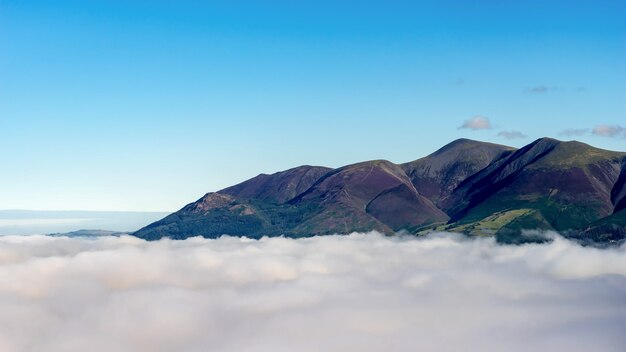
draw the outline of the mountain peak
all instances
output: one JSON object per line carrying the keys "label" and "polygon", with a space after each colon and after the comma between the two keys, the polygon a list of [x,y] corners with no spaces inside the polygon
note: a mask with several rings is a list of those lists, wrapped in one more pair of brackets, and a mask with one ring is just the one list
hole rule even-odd
{"label": "mountain peak", "polygon": [[521,150],[530,150],[534,148],[537,148],[550,149],[555,147],[563,142],[557,139],[549,137],[543,137],[538,139],[537,139],[526,146],[520,149]]}
{"label": "mountain peak", "polygon": [[463,180],[486,167],[494,161],[514,151],[512,147],[462,138],[454,141],[425,157],[402,165],[402,166],[416,188],[425,196],[437,205],[441,204]]}
{"label": "mountain peak", "polygon": [[508,146],[493,143],[474,140],[466,138],[459,138],[445,145],[430,155],[435,155],[447,152],[454,151],[460,151],[478,147],[483,147],[501,149],[507,149],[512,150],[516,148]]}
{"label": "mountain peak", "polygon": [[552,137],[549,137],[545,136],[547,137],[542,137],[537,139],[535,142],[543,141],[548,142],[564,142],[562,141]]}
{"label": "mountain peak", "polygon": [[562,141],[555,139],[546,137],[537,140],[529,145],[528,151],[535,149],[540,150],[544,156],[537,164],[538,166],[549,167],[554,167],[558,165],[565,165],[581,167],[585,165],[589,165],[601,160],[614,161],[626,155],[626,153],[620,152],[616,152],[598,148],[582,142],[574,140],[570,141]]}
{"label": "mountain peak", "polygon": [[529,145],[540,145],[547,146],[547,145],[560,148],[573,149],[579,149],[577,150],[586,149],[602,150],[604,149],[597,148],[585,143],[575,140],[571,140],[565,141],[557,139],[550,137],[543,137],[534,141]]}

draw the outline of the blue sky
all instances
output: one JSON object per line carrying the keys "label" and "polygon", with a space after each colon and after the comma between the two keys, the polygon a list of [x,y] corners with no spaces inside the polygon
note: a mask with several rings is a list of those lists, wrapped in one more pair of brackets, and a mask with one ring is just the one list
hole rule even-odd
{"label": "blue sky", "polygon": [[[520,146],[542,136],[581,140],[606,149],[626,150],[626,107],[626,1],[257,1],[14,1],[0,0],[0,209],[146,210],[171,211],[203,195],[264,172],[269,173],[303,164],[338,166],[363,160],[383,158],[399,163],[422,157],[455,138],[463,137]],[[464,122],[477,116],[487,117],[492,129],[458,129]]]}

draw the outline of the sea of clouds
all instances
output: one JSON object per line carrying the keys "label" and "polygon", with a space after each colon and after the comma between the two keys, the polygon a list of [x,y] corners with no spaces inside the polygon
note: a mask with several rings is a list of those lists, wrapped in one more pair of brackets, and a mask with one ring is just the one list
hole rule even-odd
{"label": "sea of clouds", "polygon": [[266,238],[259,240],[225,237],[215,240],[193,238],[182,241],[165,240],[148,242],[132,237],[73,238],[41,236],[0,236],[0,351],[90,351],[203,351],[586,351],[626,351],[626,246],[608,249],[582,247],[557,236],[551,243],[516,246],[497,245],[492,239],[469,239],[449,234],[435,234],[425,238],[389,237],[371,233],[298,239]]}

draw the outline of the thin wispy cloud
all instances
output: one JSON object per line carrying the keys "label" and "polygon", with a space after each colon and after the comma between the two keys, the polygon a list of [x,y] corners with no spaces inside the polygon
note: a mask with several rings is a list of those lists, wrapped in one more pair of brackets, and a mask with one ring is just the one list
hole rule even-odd
{"label": "thin wispy cloud", "polygon": [[593,128],[592,133],[597,136],[613,138],[626,138],[626,128],[618,125],[597,125]]}
{"label": "thin wispy cloud", "polygon": [[523,134],[522,132],[516,131],[502,131],[498,133],[498,136],[502,137],[506,139],[522,139],[527,138],[527,135]]}
{"label": "thin wispy cloud", "polygon": [[559,134],[560,136],[569,137],[577,137],[582,136],[588,133],[590,130],[586,128],[577,129],[575,128],[569,128],[562,130]]}
{"label": "thin wispy cloud", "polygon": [[459,129],[482,130],[487,130],[493,128],[489,118],[479,115],[473,117],[464,121],[462,125],[457,128]]}
{"label": "thin wispy cloud", "polygon": [[215,240],[192,238],[182,241],[165,240],[148,242],[129,236],[90,239],[37,236],[0,237],[0,346],[2,352],[39,351],[53,352],[70,351],[186,351],[190,352],[229,351],[416,351],[570,351],[589,350],[622,352],[626,339],[623,329],[626,324],[626,247],[602,250],[580,246],[558,237],[550,244],[530,244],[522,246],[500,246],[492,239],[469,240],[458,235],[436,234],[425,238],[384,236],[372,233],[361,235],[315,237],[303,239],[265,238],[260,240],[226,237]]}
{"label": "thin wispy cloud", "polygon": [[530,87],[524,88],[524,92],[530,94],[543,94],[557,92],[561,93],[568,92],[583,93],[587,91],[587,87],[583,86],[573,87],[568,87],[550,86],[541,84]]}
{"label": "thin wispy cloud", "polygon": [[550,86],[542,84],[530,87],[526,87],[524,90],[525,93],[536,94],[542,94],[561,91],[564,91],[564,88],[556,87],[558,86]]}
{"label": "thin wispy cloud", "polygon": [[536,86],[530,87],[525,89],[526,92],[535,93],[546,93],[552,90],[554,90],[554,88],[551,88],[545,85],[538,85]]}

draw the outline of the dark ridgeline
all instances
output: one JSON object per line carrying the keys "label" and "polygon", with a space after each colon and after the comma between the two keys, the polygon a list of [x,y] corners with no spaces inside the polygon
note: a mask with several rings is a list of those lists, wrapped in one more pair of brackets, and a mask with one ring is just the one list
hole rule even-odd
{"label": "dark ridgeline", "polygon": [[607,243],[624,240],[626,232],[626,153],[603,150],[575,141],[565,142],[543,137],[520,149],[465,139],[456,140],[428,156],[405,164],[396,164],[383,160],[368,161],[334,169],[312,166],[302,166],[270,175],[263,174],[237,185],[206,195],[176,212],[137,231],[133,235],[150,240],[166,237],[181,239],[193,236],[218,237],[224,234],[257,238],[264,236],[283,236],[296,237],[375,230],[389,234],[402,230],[414,233],[423,233],[434,230],[461,232],[471,235],[497,236],[500,241],[516,243],[539,240],[523,233],[524,229],[555,230],[567,236],[591,242]]}

